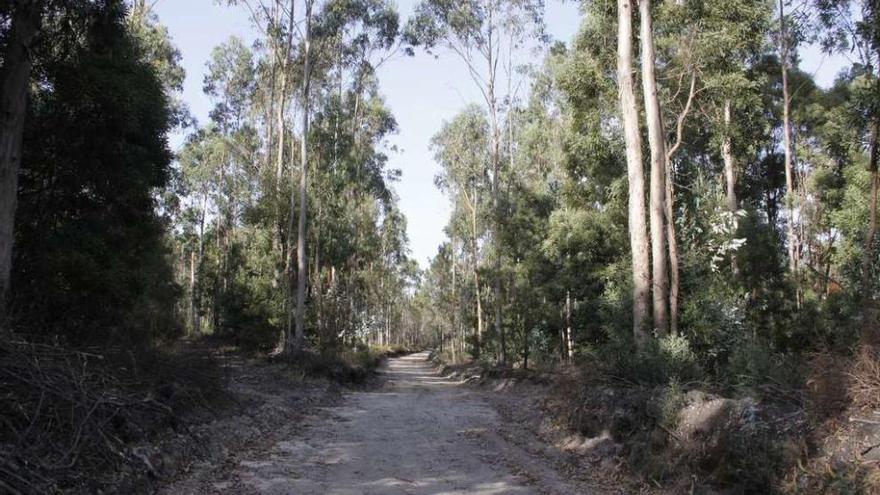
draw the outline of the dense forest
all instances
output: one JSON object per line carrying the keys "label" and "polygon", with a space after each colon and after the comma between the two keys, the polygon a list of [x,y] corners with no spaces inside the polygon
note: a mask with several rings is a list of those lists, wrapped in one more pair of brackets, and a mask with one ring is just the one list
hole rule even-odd
{"label": "dense forest", "polygon": [[[366,366],[384,353],[433,348],[438,362],[551,374],[577,368],[591,379],[647,390],[671,404],[696,387],[729,397],[795,395],[815,428],[849,408],[880,406],[878,197],[880,193],[880,9],[874,1],[830,0],[706,0],[581,2],[581,27],[574,40],[553,40],[546,32],[543,0],[421,0],[406,20],[389,0],[218,0],[247,15],[258,37],[253,43],[231,36],[207,59],[203,90],[213,105],[208,121],[196,122],[181,94],[185,75],[180,51],[148,0],[13,0],[0,3],[0,392],[0,491],[37,494],[59,469],[100,458],[80,450],[122,449],[126,436],[101,433],[124,415],[129,422],[177,406],[178,396],[161,394],[172,382],[204,373],[198,354],[221,346],[310,369]],[[399,130],[377,76],[383,64],[423,53],[458,60],[481,97],[438,126],[430,146],[440,170],[434,181],[452,206],[449,219],[406,219],[395,189],[402,172],[389,166],[389,137]],[[445,222],[445,239],[425,268],[411,258],[406,221]],[[799,66],[807,47],[850,62],[827,89]],[[737,486],[750,493],[784,489],[779,470]],[[878,487],[876,479],[857,469],[853,493]],[[187,137],[177,152],[168,143],[173,132]]]}

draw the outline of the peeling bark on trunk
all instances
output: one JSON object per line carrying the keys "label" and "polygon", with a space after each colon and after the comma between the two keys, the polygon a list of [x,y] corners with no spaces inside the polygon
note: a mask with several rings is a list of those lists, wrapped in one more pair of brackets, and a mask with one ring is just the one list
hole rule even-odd
{"label": "peeling bark on trunk", "polygon": [[30,48],[39,30],[42,2],[35,0],[19,0],[13,2],[13,10],[11,28],[0,74],[0,326],[6,318],[6,305],[10,294],[15,212],[17,204],[18,177],[21,160],[21,149],[32,63]]}
{"label": "peeling bark on trunk", "polygon": [[640,0],[640,18],[641,59],[643,92],[651,160],[650,183],[650,221],[652,264],[653,326],[659,335],[665,335],[669,330],[668,297],[668,253],[666,223],[666,185],[665,140],[655,74],[655,56],[652,25],[650,0]]}
{"label": "peeling bark on trunk", "polygon": [[632,5],[629,0],[618,0],[618,43],[617,70],[619,98],[624,131],[628,182],[628,222],[632,263],[633,293],[633,333],[637,347],[644,347],[649,336],[650,279],[647,228],[645,208],[645,189],[641,147],[641,139],[638,120],[638,111],[634,89],[632,62],[633,43],[632,38]]}

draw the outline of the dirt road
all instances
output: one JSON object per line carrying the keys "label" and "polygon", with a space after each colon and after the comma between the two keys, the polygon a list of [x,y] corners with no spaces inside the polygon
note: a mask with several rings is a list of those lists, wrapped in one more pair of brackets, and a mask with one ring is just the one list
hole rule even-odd
{"label": "dirt road", "polygon": [[365,494],[564,494],[581,493],[561,479],[557,472],[538,457],[533,456],[499,436],[501,420],[478,392],[439,376],[424,352],[390,360],[381,371],[385,379],[382,387],[371,391],[350,393],[335,407],[323,409],[306,419],[304,428],[290,438],[279,441],[267,449],[243,454],[222,478],[196,488],[184,482],[177,485],[176,493],[204,492],[290,494],[332,494],[336,495]]}

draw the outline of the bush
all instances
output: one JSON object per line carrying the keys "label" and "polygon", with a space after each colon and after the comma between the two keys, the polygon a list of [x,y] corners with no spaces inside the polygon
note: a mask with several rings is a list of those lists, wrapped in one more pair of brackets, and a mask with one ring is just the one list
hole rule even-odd
{"label": "bush", "polygon": [[669,430],[673,430],[678,426],[679,418],[679,413],[687,402],[687,398],[680,384],[676,379],[672,379],[666,386],[664,386],[658,397],[654,400],[659,423]]}
{"label": "bush", "polygon": [[671,335],[651,341],[646,348],[639,352],[633,352],[632,344],[622,339],[614,339],[600,351],[608,360],[609,371],[617,377],[635,383],[653,385],[665,385],[674,380],[680,383],[685,383],[702,379],[703,373],[697,362],[696,356],[691,348],[688,340],[684,335]]}

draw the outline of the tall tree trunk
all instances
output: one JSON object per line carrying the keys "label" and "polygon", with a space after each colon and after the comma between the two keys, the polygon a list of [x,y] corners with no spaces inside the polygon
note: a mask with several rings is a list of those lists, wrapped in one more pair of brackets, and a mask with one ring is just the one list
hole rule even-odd
{"label": "tall tree trunk", "polygon": [[477,327],[476,329],[475,352],[475,356],[479,357],[481,353],[482,347],[483,319],[482,321],[481,290],[478,269],[477,244],[474,239],[472,242],[472,248],[474,256],[473,267],[473,279],[475,294],[475,310]]}
{"label": "tall tree trunk", "polygon": [[635,342],[638,347],[644,347],[649,337],[650,276],[646,214],[645,209],[645,187],[641,148],[641,139],[638,120],[638,111],[634,89],[632,62],[633,45],[632,40],[632,5],[629,0],[618,0],[618,47],[617,66],[618,88],[624,132],[628,182],[628,222],[632,263],[633,291],[633,331]]}
{"label": "tall tree trunk", "polygon": [[471,248],[473,260],[473,279],[475,294],[475,308],[477,328],[476,327],[475,356],[479,357],[481,352],[483,327],[480,288],[480,282],[478,270],[479,256],[477,238],[478,234],[477,225],[477,211],[478,207],[476,186],[473,192],[473,200],[469,202],[471,213],[471,227],[472,231],[471,240]]}
{"label": "tall tree trunk", "polygon": [[528,333],[525,327],[524,319],[521,313],[519,311],[517,314],[517,324],[523,337],[523,348],[522,352],[523,364],[523,369],[527,370],[529,368],[530,346],[530,341]]}
{"label": "tall tree trunk", "polygon": [[450,333],[451,339],[450,346],[452,355],[451,356],[452,363],[456,363],[456,347],[455,343],[456,337],[456,325],[458,305],[456,281],[457,282],[455,235],[451,235],[450,247],[451,275],[451,284]]}
{"label": "tall tree trunk", "polygon": [[500,154],[501,140],[498,115],[498,106],[495,89],[497,62],[494,58],[494,27],[493,20],[494,8],[490,7],[488,11],[488,22],[489,30],[487,38],[488,70],[487,94],[491,120],[492,134],[490,156],[492,171],[492,177],[491,190],[494,225],[492,231],[492,237],[495,249],[493,265],[493,277],[492,286],[494,305],[494,328],[501,341],[500,354],[500,363],[503,367],[506,363],[506,344],[504,332],[502,325],[501,254],[501,232],[503,221],[500,199],[500,175],[501,161]]}
{"label": "tall tree trunk", "polygon": [[196,250],[190,250],[190,277],[189,284],[190,306],[190,332],[195,334],[198,316],[197,314],[196,289]]}
{"label": "tall tree trunk", "polygon": [[785,201],[788,225],[787,232],[789,263],[789,271],[796,275],[798,268],[798,253],[794,221],[794,207],[793,202],[794,198],[793,167],[794,158],[793,154],[790,117],[790,99],[788,83],[788,65],[789,53],[784,6],[785,0],[779,0],[780,46],[780,60],[783,95],[783,141],[786,184],[786,196]]}
{"label": "tall tree trunk", "polygon": [[[722,138],[721,149],[721,153],[724,166],[724,173],[726,189],[726,205],[729,212],[734,223],[734,232],[736,229],[737,220],[736,213],[739,209],[736,194],[736,166],[733,154],[731,140],[731,131],[732,121],[731,102],[729,99],[724,101],[723,115],[723,119],[725,130]],[[735,252],[731,256],[731,263],[732,271],[736,276],[739,272],[739,265]]]}
{"label": "tall tree trunk", "polygon": [[307,144],[310,120],[310,101],[311,63],[311,28],[313,0],[306,0],[305,7],[304,60],[302,89],[303,107],[300,166],[298,235],[297,240],[297,270],[295,331],[293,345],[291,350],[295,355],[303,350],[305,303],[307,273],[306,252],[306,221],[308,200],[307,195],[307,183],[308,161]]}
{"label": "tall tree trunk", "polygon": [[[273,252],[277,253],[278,259],[273,280],[273,287],[278,288],[281,284],[281,274],[287,260],[283,233],[284,229],[281,212],[283,171],[285,139],[285,122],[284,118],[287,99],[289,61],[293,42],[293,34],[295,26],[294,17],[295,0],[291,0],[289,16],[287,37],[283,46],[277,46],[272,52],[272,97],[271,106],[275,106],[274,97],[275,75],[276,67],[280,58],[280,84],[278,96],[277,111],[274,117],[277,130],[277,139],[275,169],[275,232],[273,238]],[[275,4],[275,11],[282,10],[277,0]],[[293,235],[288,229],[287,236]],[[283,17],[279,16],[278,21]]]}
{"label": "tall tree trunk", "polygon": [[666,222],[666,162],[665,141],[655,73],[655,60],[650,0],[639,1],[640,19],[641,59],[643,92],[651,162],[650,181],[650,222],[652,262],[653,325],[659,335],[665,335],[669,329],[668,304],[668,256]]}
{"label": "tall tree trunk", "polygon": [[[203,268],[205,247],[204,244],[204,235],[208,197],[207,187],[203,185],[202,198],[202,207],[200,212],[199,227],[198,254],[195,277],[196,283],[201,280],[201,273]],[[201,335],[201,299],[197,286],[193,295],[194,313],[194,321],[193,332],[195,336]]]}
{"label": "tall tree trunk", "polygon": [[566,306],[565,310],[566,314],[566,327],[565,338],[567,359],[570,364],[573,360],[574,350],[573,344],[572,321],[572,305],[570,291],[566,291]]}
{"label": "tall tree trunk", "polygon": [[680,265],[675,223],[674,221],[675,197],[673,180],[674,172],[671,159],[666,159],[665,164],[666,181],[665,188],[665,195],[666,231],[669,261],[669,329],[672,334],[678,334],[680,281]]}
{"label": "tall tree trunk", "polygon": [[280,100],[277,106],[277,112],[275,116],[275,124],[277,128],[277,142],[275,166],[275,231],[273,237],[273,252],[278,254],[278,262],[273,279],[273,287],[280,286],[281,271],[286,259],[283,247],[283,225],[281,209],[282,201],[282,189],[285,137],[284,112],[287,81],[286,70],[286,63],[282,63],[280,87]]}
{"label": "tall tree trunk", "polygon": [[21,149],[32,63],[30,49],[39,30],[41,19],[42,2],[38,0],[18,0],[13,2],[11,26],[0,74],[0,326],[6,315],[6,304],[10,294],[15,213],[17,202],[18,176],[21,162]]}

